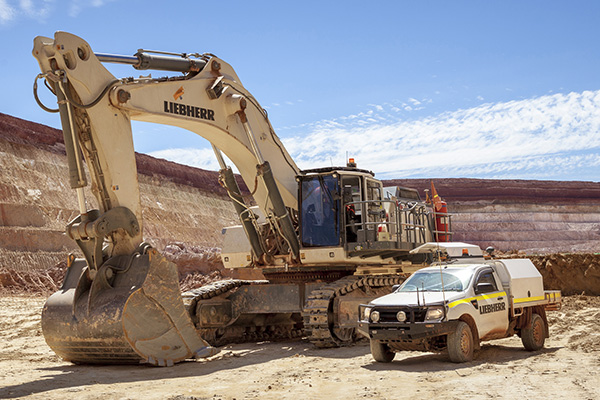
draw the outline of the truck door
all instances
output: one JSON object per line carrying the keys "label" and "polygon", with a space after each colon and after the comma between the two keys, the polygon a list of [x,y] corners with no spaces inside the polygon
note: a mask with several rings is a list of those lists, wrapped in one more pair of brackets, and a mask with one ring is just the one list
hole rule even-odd
{"label": "truck door", "polygon": [[490,339],[504,337],[505,333],[508,328],[508,296],[501,288],[494,275],[492,270],[487,268],[478,272],[474,282],[474,289],[479,319],[477,324],[480,338],[488,340]]}

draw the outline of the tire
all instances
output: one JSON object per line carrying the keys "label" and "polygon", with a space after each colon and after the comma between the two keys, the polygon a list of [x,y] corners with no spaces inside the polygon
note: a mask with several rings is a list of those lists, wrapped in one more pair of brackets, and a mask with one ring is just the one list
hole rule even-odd
{"label": "tire", "polygon": [[472,332],[468,324],[462,321],[460,321],[455,332],[449,334],[447,338],[447,344],[449,359],[455,363],[461,363],[470,361],[473,359],[474,347],[474,341]]}
{"label": "tire", "polygon": [[379,342],[375,340],[370,340],[370,345],[371,353],[376,362],[388,363],[392,361],[395,357],[395,353],[385,344]]}
{"label": "tire", "polygon": [[535,351],[539,350],[544,347],[545,339],[545,326],[544,322],[542,318],[539,314],[533,313],[529,326],[521,330],[521,338],[524,348],[529,351]]}

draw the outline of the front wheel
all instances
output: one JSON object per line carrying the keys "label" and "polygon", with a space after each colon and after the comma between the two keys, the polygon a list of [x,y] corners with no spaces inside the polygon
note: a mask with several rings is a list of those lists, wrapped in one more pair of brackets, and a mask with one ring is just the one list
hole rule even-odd
{"label": "front wheel", "polygon": [[544,347],[545,339],[545,327],[544,322],[539,314],[533,313],[529,326],[521,330],[521,338],[524,348],[529,351],[535,351],[539,350]]}
{"label": "front wheel", "polygon": [[376,362],[390,363],[395,357],[395,353],[385,344],[379,342],[375,340],[370,340],[370,345],[371,353]]}
{"label": "front wheel", "polygon": [[462,321],[460,321],[455,332],[448,334],[447,341],[448,353],[450,361],[457,363],[461,363],[470,361],[473,359],[474,345],[474,341],[472,332],[468,324]]}

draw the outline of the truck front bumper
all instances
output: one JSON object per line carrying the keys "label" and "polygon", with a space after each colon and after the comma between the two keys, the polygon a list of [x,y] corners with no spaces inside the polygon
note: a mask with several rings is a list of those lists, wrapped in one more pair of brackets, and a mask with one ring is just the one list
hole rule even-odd
{"label": "truck front bumper", "polygon": [[424,339],[445,335],[456,331],[459,321],[435,322],[413,323],[372,323],[360,321],[358,327],[359,332],[370,339],[385,341],[392,341],[397,340],[404,341],[408,341]]}

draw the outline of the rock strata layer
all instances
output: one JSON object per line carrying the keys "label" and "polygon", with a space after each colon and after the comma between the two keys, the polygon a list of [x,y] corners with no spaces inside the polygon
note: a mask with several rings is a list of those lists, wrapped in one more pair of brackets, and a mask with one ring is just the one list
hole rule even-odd
{"label": "rock strata layer", "polygon": [[[452,229],[455,241],[462,241],[476,244],[484,249],[490,246],[503,251],[521,251],[529,254],[536,253],[543,254],[561,252],[600,252],[600,182],[513,180],[450,179],[433,179],[437,191],[443,199],[447,201],[449,211],[452,215]],[[430,187],[431,180],[419,179],[399,179],[386,181],[386,185],[395,185],[419,188],[424,197],[423,189]]]}

